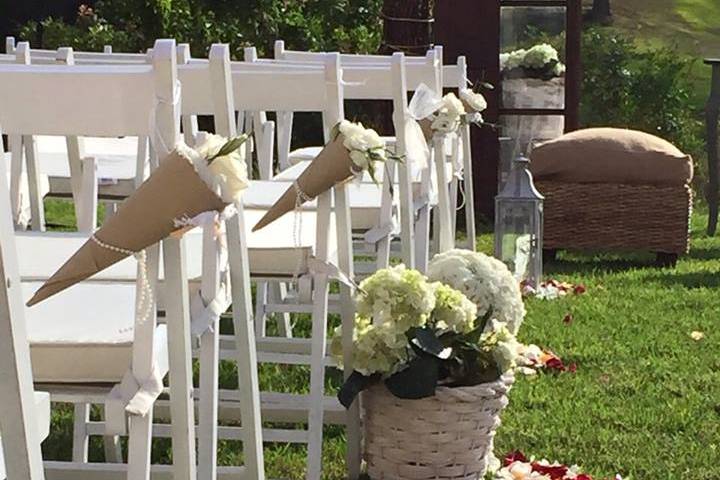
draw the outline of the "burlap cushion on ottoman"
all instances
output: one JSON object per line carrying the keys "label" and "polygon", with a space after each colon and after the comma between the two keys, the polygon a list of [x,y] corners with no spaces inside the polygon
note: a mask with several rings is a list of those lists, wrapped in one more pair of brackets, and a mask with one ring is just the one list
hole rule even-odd
{"label": "burlap cushion on ottoman", "polygon": [[565,249],[610,251],[648,251],[675,255],[687,252],[688,246],[689,215],[692,203],[692,192],[689,184],[693,174],[692,159],[667,141],[643,132],[608,128],[593,128],[574,132],[544,143],[534,148],[531,155],[531,168],[538,189],[545,197],[545,224],[544,245],[548,250]]}
{"label": "burlap cushion on ottoman", "polygon": [[693,173],[692,158],[670,143],[658,137],[642,132],[630,130],[609,128],[591,128],[570,133],[553,140],[541,144],[533,149],[531,157],[531,168],[535,179],[573,183],[613,183],[631,185],[685,185],[691,181]]}

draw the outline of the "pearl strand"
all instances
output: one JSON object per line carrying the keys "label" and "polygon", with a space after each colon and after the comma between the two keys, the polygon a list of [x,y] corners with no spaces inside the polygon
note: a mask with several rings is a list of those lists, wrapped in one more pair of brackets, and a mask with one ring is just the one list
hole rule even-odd
{"label": "pearl strand", "polygon": [[147,267],[147,255],[145,249],[137,252],[119,247],[103,242],[93,234],[90,239],[99,246],[108,250],[130,256],[131,255],[137,259],[139,267],[139,297],[136,303],[136,323],[140,324],[144,324],[150,316],[152,309],[152,289],[149,281]]}

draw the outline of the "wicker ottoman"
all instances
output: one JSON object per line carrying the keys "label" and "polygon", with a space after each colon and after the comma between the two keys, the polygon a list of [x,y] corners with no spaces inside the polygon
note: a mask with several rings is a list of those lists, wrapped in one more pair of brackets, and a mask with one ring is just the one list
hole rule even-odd
{"label": "wicker ottoman", "polygon": [[649,251],[658,254],[658,262],[664,265],[674,264],[679,256],[689,250],[689,226],[692,203],[692,191],[689,185],[692,178],[692,160],[663,139],[639,132],[613,129],[589,129],[572,133],[533,148],[531,166],[538,190],[545,196],[544,247],[551,256],[559,249],[601,251]]}

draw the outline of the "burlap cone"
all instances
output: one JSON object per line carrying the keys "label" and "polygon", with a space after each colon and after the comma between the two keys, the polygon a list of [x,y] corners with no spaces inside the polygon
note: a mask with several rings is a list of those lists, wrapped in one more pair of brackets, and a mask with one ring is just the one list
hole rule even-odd
{"label": "burlap cone", "polygon": [[432,125],[433,121],[431,118],[425,118],[418,121],[426,141],[430,141],[432,139],[433,135]]}
{"label": "burlap cone", "polygon": [[[160,241],[177,229],[174,219],[192,218],[203,212],[214,210],[220,212],[228,205],[209,188],[196,172],[192,164],[177,150],[172,152],[161,162],[159,167],[102,227],[95,233],[95,237],[103,243],[130,251],[137,252]],[[90,239],[37,291],[26,305],[31,306],[95,274],[125,258],[127,254],[105,248]]]}
{"label": "burlap cone", "polygon": [[[297,183],[300,188],[308,197],[313,198],[326,191],[334,185],[346,181],[354,175],[353,170],[354,166],[347,149],[343,146],[344,136],[338,135],[334,140],[325,146],[322,150],[297,179]],[[273,205],[254,227],[252,231],[256,231],[266,226],[283,215],[295,209],[297,198],[295,187],[291,186]]]}

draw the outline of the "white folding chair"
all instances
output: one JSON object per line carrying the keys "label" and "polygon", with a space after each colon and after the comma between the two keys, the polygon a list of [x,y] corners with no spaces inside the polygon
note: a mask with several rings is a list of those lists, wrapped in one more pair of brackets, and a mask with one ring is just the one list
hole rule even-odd
{"label": "white folding chair", "polygon": [[15,243],[9,193],[4,172],[0,171],[0,233],[0,274],[4,280],[0,294],[0,385],[0,479],[42,480],[44,475],[40,443],[48,436],[50,421],[50,405],[48,393],[34,391],[31,368],[31,361],[26,329],[17,261],[17,249]]}
{"label": "white folding chair", "polygon": [[[107,357],[126,360],[101,371],[86,358],[73,362],[52,360],[58,352],[50,347],[48,358],[39,353],[34,356],[36,381],[56,383],[51,392],[54,400],[65,401],[73,399],[79,404],[96,403],[115,398],[107,404],[117,406],[106,411],[106,417],[113,412],[113,425],[121,432],[123,428],[127,400],[143,389],[151,379],[156,383],[170,367],[171,373],[170,392],[172,416],[174,478],[195,478],[194,421],[187,312],[183,302],[169,302],[166,310],[167,326],[157,325],[154,304],[148,319],[134,319],[134,287],[125,283],[90,283],[77,286],[29,310],[28,327],[35,347],[48,344],[48,339],[65,340],[59,343],[95,347],[99,336],[106,338],[105,346],[129,344],[131,348]],[[174,103],[176,78],[174,41],[157,41],[152,65],[107,67],[103,66],[15,65],[0,66],[0,122],[9,135],[29,135],[89,136],[154,135],[164,145],[173,145],[179,132]],[[126,472],[127,478],[138,479],[149,478],[152,411],[151,407],[143,416],[131,415],[129,423],[128,465],[111,465],[110,470]],[[164,241],[166,295],[172,298],[182,300],[187,285],[182,276],[180,239]],[[67,464],[48,462],[46,469],[66,474],[70,471],[81,477],[108,465],[94,466],[83,461],[87,451],[84,442],[73,446],[75,462]],[[148,267],[151,284],[158,276],[159,248],[153,247],[148,250]],[[115,385],[109,392],[94,385],[97,379]],[[39,283],[26,282],[26,299]],[[23,249],[23,254],[34,256],[35,252]],[[84,326],[77,323],[82,317],[87,322]],[[46,318],[54,318],[51,329]],[[83,337],[71,336],[74,331]],[[151,126],[151,115],[156,121]]]}
{"label": "white folding chair", "polygon": [[[337,401],[324,397],[324,371],[326,364],[326,348],[329,284],[331,277],[327,270],[317,267],[331,262],[352,277],[350,222],[346,186],[340,185],[319,196],[316,210],[298,212],[303,222],[302,238],[296,243],[293,239],[293,214],[289,214],[259,232],[248,233],[248,252],[251,275],[260,280],[288,282],[297,276],[302,284],[309,286],[309,295],[290,305],[287,312],[312,313],[312,334],[310,339],[258,339],[259,361],[310,365],[310,394],[304,397],[283,393],[263,393],[264,420],[278,420],[307,421],[308,431],[278,429],[266,430],[266,440],[306,443],[308,447],[307,479],[319,479],[322,471],[321,456],[324,406],[331,402],[338,413],[341,408]],[[210,65],[223,65],[223,78],[230,78],[225,98],[227,113],[219,127],[221,131],[234,121],[234,111],[256,112],[288,109],[292,111],[314,111],[323,113],[325,138],[329,140],[331,128],[343,118],[342,89],[337,58],[329,58],[325,68],[274,69],[252,64],[230,63],[227,47],[217,45],[211,49]],[[208,68],[201,62],[191,62],[178,70],[184,94],[183,115],[205,114],[211,107],[207,94]],[[359,441],[356,408],[349,422],[350,450],[354,458],[348,467],[359,474]],[[349,286],[341,285],[344,309],[342,317],[348,331],[352,332],[353,313]],[[247,207],[245,218],[248,227],[253,226],[266,211]],[[220,391],[220,404],[226,406],[233,393]],[[221,347],[225,344],[221,336]]]}
{"label": "white folding chair", "polygon": [[[408,260],[408,249],[403,246],[402,260],[409,266],[423,270],[427,264],[429,247],[428,237],[430,225],[429,217],[431,204],[449,201],[439,192],[439,201],[432,199],[430,182],[443,184],[430,179],[430,170],[418,169],[412,174],[411,183],[415,185],[414,195],[409,196],[405,191],[402,180],[399,186],[401,212],[401,227],[400,231],[401,245],[411,238],[415,240],[413,260]],[[347,61],[343,66],[343,79],[345,83],[345,99],[358,100],[395,99],[399,93],[393,87],[397,80],[388,77],[393,57],[371,56],[373,61],[360,61],[365,56],[357,55],[341,55],[341,61]],[[438,50],[432,50],[424,57],[412,59],[405,67],[405,88],[409,91],[416,90],[421,84],[425,84],[440,93],[440,74]],[[279,160],[286,154],[296,165],[275,176],[277,180],[291,181],[299,175],[319,151],[319,147],[309,147],[295,152],[278,153]],[[279,64],[295,64],[300,61],[306,64],[316,63],[327,54],[314,52],[277,53],[280,49],[276,47],[276,54],[289,60],[280,60]],[[432,177],[449,178],[449,171],[446,165],[441,175],[432,174]],[[438,227],[447,233],[450,227],[448,215],[447,221],[443,220],[443,225]],[[288,131],[278,119],[278,132]],[[278,145],[289,144],[289,138],[283,140],[278,137]],[[395,144],[396,137],[386,137],[389,143]],[[278,63],[278,60],[260,60],[265,63]],[[396,101],[394,107],[396,113],[400,106]],[[406,105],[405,116],[409,115]],[[372,181],[366,177],[365,182]]]}

